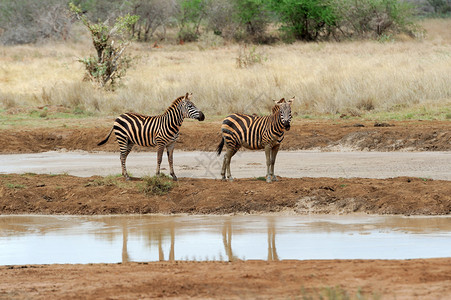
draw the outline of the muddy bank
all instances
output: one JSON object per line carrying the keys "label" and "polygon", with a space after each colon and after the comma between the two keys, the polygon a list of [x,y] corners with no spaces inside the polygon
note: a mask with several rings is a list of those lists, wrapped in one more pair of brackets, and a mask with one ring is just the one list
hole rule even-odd
{"label": "muddy bank", "polygon": [[353,298],[359,290],[368,299],[378,298],[385,299],[447,299],[451,292],[451,258],[442,259],[394,260],[327,260],[267,262],[263,261],[209,262],[170,262],[118,264],[10,266],[0,267],[0,296],[15,299],[46,299],[50,298],[67,299],[78,299],[82,297],[90,299],[109,299],[113,298],[130,299],[148,299],[152,298],[191,299],[289,299],[312,295],[316,300],[324,288],[334,288],[346,291]]}
{"label": "muddy bank", "polygon": [[126,183],[122,178],[100,177],[96,176],[83,178],[66,175],[42,175],[28,174],[20,175],[0,175],[0,214],[79,214],[83,215],[100,214],[158,213],[169,214],[179,213],[198,214],[270,213],[284,213],[307,214],[321,213],[326,214],[364,213],[373,214],[430,215],[445,215],[451,213],[451,181],[403,177],[387,179],[337,178],[283,178],[279,181],[271,184],[255,179],[239,179],[233,182],[224,182],[212,179],[181,179],[168,194],[160,196],[154,195],[146,195],[142,190],[143,182],[139,179]]}
{"label": "muddy bank", "polygon": [[[381,151],[398,151],[402,150],[415,151],[451,151],[451,121],[395,121],[385,122],[346,120],[323,121],[295,120],[282,145],[281,150],[308,150],[313,149],[338,150],[343,149]],[[1,136],[6,143],[0,147],[0,153],[31,153],[65,149],[70,150],[101,151],[118,151],[118,146],[113,136],[106,145],[100,147],[96,144],[105,137],[111,128],[113,120],[99,119],[98,126],[88,124],[84,125],[82,120],[78,126],[70,128],[64,126],[48,128],[15,128],[0,131]],[[203,151],[215,151],[220,141],[220,121],[210,122],[192,122],[186,121],[182,127],[176,149],[188,151],[198,150]],[[152,148],[142,148],[136,147],[134,151],[156,151]]]}

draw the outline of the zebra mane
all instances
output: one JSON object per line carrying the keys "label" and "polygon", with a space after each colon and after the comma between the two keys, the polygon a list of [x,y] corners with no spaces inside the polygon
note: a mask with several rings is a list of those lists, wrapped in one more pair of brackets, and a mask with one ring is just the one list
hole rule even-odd
{"label": "zebra mane", "polygon": [[185,97],[186,96],[181,96],[179,97],[173,101],[171,105],[167,108],[165,112],[167,112],[175,108],[182,102]]}

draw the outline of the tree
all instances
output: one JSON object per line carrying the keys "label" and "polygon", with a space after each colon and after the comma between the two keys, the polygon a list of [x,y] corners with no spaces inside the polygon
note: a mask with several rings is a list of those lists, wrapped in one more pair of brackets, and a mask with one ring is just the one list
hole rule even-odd
{"label": "tree", "polygon": [[207,14],[207,8],[208,0],[179,0],[179,12],[178,16],[179,30],[178,37],[181,42],[186,41],[196,41],[200,35],[200,31],[199,29],[202,21]]}
{"label": "tree", "polygon": [[132,33],[138,40],[148,41],[159,27],[163,27],[164,32],[165,31],[165,27],[168,23],[170,21],[170,17],[175,13],[177,6],[175,0],[135,0],[133,4],[133,14],[140,17],[137,23],[133,26]]}
{"label": "tree", "polygon": [[55,38],[56,39],[66,39],[69,35],[71,24],[70,17],[67,12],[67,2],[59,0],[45,0],[41,1],[25,0],[2,0],[0,3],[0,30],[4,31],[1,37],[0,42],[4,44],[17,44],[34,43],[38,41]]}
{"label": "tree", "polygon": [[140,17],[128,14],[123,17],[118,17],[112,28],[104,23],[91,23],[81,9],[72,3],[70,3],[70,9],[75,15],[89,29],[92,39],[94,47],[98,55],[78,60],[85,65],[86,72],[85,79],[93,81],[101,87],[109,86],[114,89],[116,82],[125,76],[127,68],[130,66],[131,59],[123,54],[129,43],[127,36],[132,27]]}
{"label": "tree", "polygon": [[427,1],[433,8],[435,13],[438,14],[446,14],[451,13],[451,0],[427,0]]}
{"label": "tree", "polygon": [[335,4],[336,10],[340,16],[340,27],[344,35],[347,36],[362,38],[369,38],[367,37],[377,38],[383,35],[388,35],[392,33],[404,32],[412,36],[418,29],[413,20],[415,13],[414,7],[410,3],[393,0],[335,0]]}
{"label": "tree", "polygon": [[327,34],[329,29],[337,26],[338,17],[336,15],[332,5],[331,0],[317,1],[319,0],[270,0],[270,6],[277,15],[282,23],[281,29],[294,37],[295,39],[307,41],[315,41],[323,34]]}
{"label": "tree", "polygon": [[237,21],[240,25],[245,27],[245,30],[248,35],[252,37],[261,37],[265,32],[266,28],[269,23],[269,19],[268,14],[264,0],[234,0],[235,10],[235,17]]}

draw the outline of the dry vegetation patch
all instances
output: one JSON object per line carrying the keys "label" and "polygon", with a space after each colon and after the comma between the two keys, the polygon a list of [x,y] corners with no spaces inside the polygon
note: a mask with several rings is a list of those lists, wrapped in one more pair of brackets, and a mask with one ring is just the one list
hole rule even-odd
{"label": "dry vegetation patch", "polygon": [[[446,29],[451,21],[447,20],[438,21],[430,20],[423,23],[430,34],[423,40],[409,40],[387,42],[365,41],[334,43],[297,43],[289,45],[259,46],[256,50],[263,59],[248,68],[238,68],[236,62],[240,55],[240,46],[231,44],[207,49],[194,43],[176,46],[164,43],[160,48],[152,48],[147,44],[134,44],[129,48],[135,63],[124,83],[116,92],[105,92],[82,82],[83,69],[76,59],[85,55],[90,49],[89,40],[83,40],[76,44],[71,43],[51,45],[1,47],[0,90],[0,107],[6,109],[23,106],[61,105],[70,109],[99,114],[113,114],[128,111],[135,111],[147,114],[156,114],[165,109],[173,98],[189,91],[193,92],[199,107],[209,115],[225,115],[231,112],[266,114],[273,98],[297,96],[300,101],[292,108],[295,114],[301,116],[329,114],[344,114],[352,116],[379,113],[401,113],[405,119],[416,117],[423,112],[426,118],[451,119],[450,105],[451,97],[451,39]],[[409,117],[408,110],[415,112]]]}

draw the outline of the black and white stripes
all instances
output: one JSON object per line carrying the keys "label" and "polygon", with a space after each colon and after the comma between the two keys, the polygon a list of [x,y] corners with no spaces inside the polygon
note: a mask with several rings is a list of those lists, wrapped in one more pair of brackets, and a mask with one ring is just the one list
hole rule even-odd
{"label": "black and white stripes", "polygon": [[157,147],[157,167],[156,174],[160,174],[160,168],[163,152],[165,148],[167,149],[168,159],[170,167],[170,173],[174,180],[177,180],[173,167],[173,153],[175,142],[179,135],[179,131],[185,117],[203,121],[205,117],[202,111],[198,110],[191,101],[192,94],[188,93],[184,96],[178,97],[166,110],[163,114],[156,116],[149,116],[133,113],[128,113],[120,115],[115,121],[113,127],[107,137],[98,144],[100,146],[107,142],[107,141],[114,130],[120,149],[120,157],[122,169],[122,174],[128,180],[129,176],[126,170],[125,160],[135,144],[147,147]]}
{"label": "black and white stripes", "polygon": [[233,180],[230,170],[230,164],[231,158],[242,146],[252,150],[261,149],[265,149],[267,166],[266,182],[270,182],[277,179],[274,173],[274,164],[280,145],[284,138],[284,131],[290,129],[291,115],[291,105],[295,97],[287,101],[283,97],[280,101],[275,101],[276,105],[273,107],[271,115],[259,117],[245,114],[233,114],[224,119],[221,129],[222,133],[222,139],[217,150],[219,156],[225,143],[227,150],[225,154],[221,174],[224,181],[226,178],[226,170],[228,180]]}

